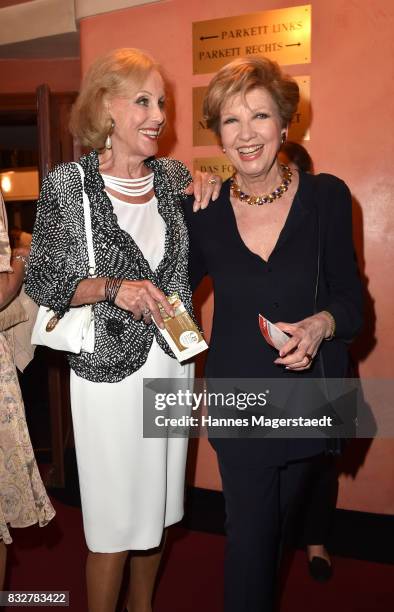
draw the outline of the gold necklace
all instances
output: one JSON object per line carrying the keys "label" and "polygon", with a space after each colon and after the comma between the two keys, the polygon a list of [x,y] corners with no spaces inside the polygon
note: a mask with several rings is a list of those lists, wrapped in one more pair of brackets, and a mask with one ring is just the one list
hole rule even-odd
{"label": "gold necklace", "polygon": [[292,172],[288,166],[281,164],[280,166],[283,173],[283,179],[280,185],[269,194],[262,196],[255,196],[244,193],[240,188],[235,179],[236,173],[230,178],[230,188],[232,195],[248,205],[255,206],[259,206],[264,204],[271,203],[282,196],[287,190],[292,180]]}

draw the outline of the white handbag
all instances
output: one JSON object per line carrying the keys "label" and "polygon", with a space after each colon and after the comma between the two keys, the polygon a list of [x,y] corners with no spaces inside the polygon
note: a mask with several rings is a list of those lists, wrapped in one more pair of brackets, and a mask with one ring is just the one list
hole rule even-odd
{"label": "white handbag", "polygon": [[[31,343],[35,345],[43,345],[54,349],[78,354],[82,352],[93,353],[95,337],[94,332],[94,314],[92,305],[83,305],[85,306],[72,307],[61,318],[52,310],[44,306],[40,306],[38,312],[31,339]],[[80,164],[75,163],[81,175],[85,227],[89,262],[89,277],[95,277],[95,265],[89,200],[84,188],[84,172]]]}

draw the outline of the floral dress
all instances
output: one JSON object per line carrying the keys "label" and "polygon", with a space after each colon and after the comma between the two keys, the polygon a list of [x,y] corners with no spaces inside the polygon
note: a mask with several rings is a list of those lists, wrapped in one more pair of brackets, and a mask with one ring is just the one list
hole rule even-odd
{"label": "floral dress", "polygon": [[[39,473],[28,431],[23,403],[13,356],[12,333],[6,332],[0,332],[0,538],[7,544],[12,542],[8,526],[17,527],[24,527],[37,523],[41,526],[46,525],[54,516],[55,512],[47,495]],[[0,273],[10,271],[9,261],[9,247],[5,225],[0,214]]]}

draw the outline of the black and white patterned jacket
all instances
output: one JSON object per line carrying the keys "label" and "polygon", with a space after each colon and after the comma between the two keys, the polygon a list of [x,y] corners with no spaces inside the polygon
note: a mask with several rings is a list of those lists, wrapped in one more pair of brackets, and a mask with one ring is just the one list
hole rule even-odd
{"label": "black and white patterned jacket", "polygon": [[[153,273],[134,240],[119,227],[112,205],[104,190],[104,183],[99,173],[98,154],[94,151],[78,160],[85,172],[85,189],[90,201],[93,238],[97,276],[122,277],[131,280],[149,279],[167,295],[178,292],[188,311],[192,313],[191,292],[188,277],[188,235],[180,202],[183,191],[192,179],[188,170],[181,162],[166,158],[151,158],[144,163],[154,171],[154,188],[158,201],[158,209],[166,224],[165,247],[164,257]],[[88,258],[84,225],[82,191],[79,171],[74,164],[66,163],[55,167],[44,181],[38,203],[26,287],[26,291],[36,303],[47,306],[62,314],[67,310],[78,283],[88,276]],[[106,302],[99,302],[94,306],[95,320],[95,353],[68,354],[70,366],[80,377],[97,382],[117,382],[139,369],[146,361],[154,336],[163,350],[173,357],[171,350],[154,324],[147,326],[142,322],[134,320],[130,313]]]}

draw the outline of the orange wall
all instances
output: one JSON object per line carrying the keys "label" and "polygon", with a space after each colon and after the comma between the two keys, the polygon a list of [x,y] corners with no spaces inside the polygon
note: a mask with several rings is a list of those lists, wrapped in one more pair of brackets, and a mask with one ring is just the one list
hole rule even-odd
{"label": "orange wall", "polygon": [[80,83],[80,63],[79,59],[40,59],[24,60],[20,59],[0,60],[0,93],[27,93],[34,92],[38,85],[47,83],[52,91],[59,92],[78,91]]}
{"label": "orange wall", "polygon": [[[394,6],[391,0],[372,2],[368,0],[312,0],[312,61],[310,65],[288,67],[289,74],[310,74],[313,115],[310,142],[306,143],[315,163],[316,171],[331,172],[345,179],[355,198],[356,241],[359,258],[370,296],[368,302],[369,322],[366,333],[356,346],[362,376],[387,378],[393,375],[394,336],[391,323],[393,290],[394,212],[392,201],[394,186],[392,135],[392,111],[394,88],[389,72],[388,59],[393,57]],[[81,21],[81,61],[83,73],[94,58],[111,48],[133,46],[146,49],[162,63],[175,85],[177,142],[171,153],[192,167],[192,156],[214,155],[213,147],[192,148],[191,87],[209,83],[210,75],[192,75],[192,22],[275,8],[281,8],[303,4],[292,0],[243,0],[201,0],[194,2],[183,0],[169,0],[163,3],[144,6],[86,19]],[[377,440],[367,449],[360,445],[358,458],[350,457],[344,468],[349,474],[341,478],[339,507],[375,512],[394,513],[394,440]],[[215,458],[205,440],[201,442],[194,472],[195,484],[209,488],[221,488]],[[203,323],[209,331],[212,300],[202,308]],[[374,315],[377,321],[374,329]]]}

